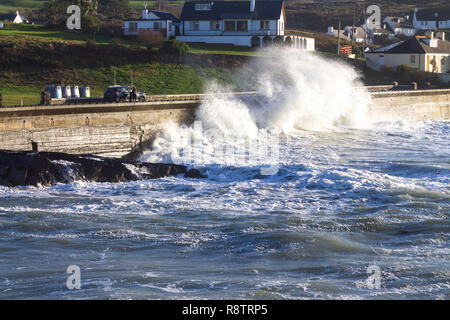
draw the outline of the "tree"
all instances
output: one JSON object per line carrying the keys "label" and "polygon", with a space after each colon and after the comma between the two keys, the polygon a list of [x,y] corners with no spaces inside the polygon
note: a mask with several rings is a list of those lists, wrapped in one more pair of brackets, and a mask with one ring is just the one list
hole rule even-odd
{"label": "tree", "polygon": [[128,0],[99,0],[98,11],[108,19],[116,20],[120,20],[125,18],[130,15],[130,9]]}
{"label": "tree", "polygon": [[98,4],[98,0],[51,0],[46,2],[44,6],[44,10],[46,18],[46,23],[50,25],[63,25],[67,18],[67,9],[69,6],[74,4],[79,6],[81,10],[82,16],[95,15],[97,12]]}

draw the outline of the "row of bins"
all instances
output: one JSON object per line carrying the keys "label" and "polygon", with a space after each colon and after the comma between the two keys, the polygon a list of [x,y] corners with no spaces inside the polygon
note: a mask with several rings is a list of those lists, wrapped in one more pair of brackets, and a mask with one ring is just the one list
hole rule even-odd
{"label": "row of bins", "polygon": [[90,98],[90,88],[88,87],[80,86],[46,86],[44,90],[49,92],[52,99],[53,98],[59,99],[63,98],[67,99],[74,98]]}

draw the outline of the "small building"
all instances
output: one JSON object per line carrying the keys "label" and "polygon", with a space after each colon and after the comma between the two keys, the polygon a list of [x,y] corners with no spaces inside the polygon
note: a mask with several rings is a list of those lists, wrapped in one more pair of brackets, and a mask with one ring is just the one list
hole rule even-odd
{"label": "small building", "polygon": [[420,10],[416,8],[414,11],[413,24],[416,29],[423,30],[448,29],[450,29],[450,7],[443,7],[445,8],[433,9],[426,9]]}
{"label": "small building", "polygon": [[442,73],[446,73],[450,71],[450,42],[445,41],[445,34],[441,33],[441,39],[437,38],[432,34],[428,37],[416,36],[406,41],[401,42],[382,48],[371,51],[366,53],[366,60],[367,66],[375,70],[379,70],[384,67],[397,67],[400,65],[407,65],[427,72]]}
{"label": "small building", "polygon": [[403,17],[399,17],[387,16],[383,21],[392,31],[396,36],[399,35],[403,35],[409,37],[415,36],[416,34],[416,29],[414,26],[412,21],[410,21],[410,17],[409,16]]}
{"label": "small building", "polygon": [[328,30],[326,34],[331,36],[338,37],[338,35],[340,39],[345,40],[351,41],[349,34],[344,30],[333,29],[335,28],[333,26],[329,26],[331,27],[328,27]]}
{"label": "small building", "polygon": [[248,1],[201,1],[185,2],[182,11],[181,16],[180,35],[177,35],[177,40],[189,43],[225,44],[229,45],[253,47],[261,47],[275,43],[288,43],[293,47],[308,50],[314,50],[314,39],[300,36],[285,34],[286,17],[283,0],[261,1],[252,0]]}
{"label": "small building", "polygon": [[348,35],[351,40],[352,38],[354,42],[361,43],[366,42],[366,34],[365,30],[361,27],[353,26],[346,26],[344,29]]}
{"label": "small building", "polygon": [[145,6],[145,8],[142,12],[142,17],[138,20],[129,20],[124,22],[124,34],[128,36],[137,35],[142,32],[148,31],[153,32],[159,34],[166,40],[170,38],[175,36],[177,30],[179,25],[179,19],[170,13],[156,10],[148,10]]}
{"label": "small building", "polygon": [[0,15],[0,21],[9,22],[11,22],[17,24],[23,24],[21,23],[31,24],[31,22],[26,18],[20,15],[19,11],[15,11],[17,12],[14,14],[6,14]]}

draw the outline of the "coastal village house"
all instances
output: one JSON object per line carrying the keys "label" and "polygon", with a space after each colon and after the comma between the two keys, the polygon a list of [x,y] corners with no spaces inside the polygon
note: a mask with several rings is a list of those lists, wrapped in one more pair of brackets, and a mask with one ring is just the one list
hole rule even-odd
{"label": "coastal village house", "polygon": [[193,43],[224,44],[230,44],[238,46],[257,47],[261,47],[275,43],[290,43],[292,47],[308,50],[314,50],[314,39],[310,38],[285,34],[286,17],[283,1],[259,1],[251,0],[249,1],[201,1],[185,2],[180,18],[181,22],[180,30],[180,34],[177,39],[184,42]]}
{"label": "coastal village house", "polygon": [[414,11],[413,24],[416,29],[423,30],[448,29],[450,29],[450,6],[445,8],[435,9],[430,9],[418,10],[417,7]]}
{"label": "coastal village house", "polygon": [[24,17],[20,15],[19,11],[15,11],[17,12],[14,14],[1,14],[0,17],[0,21],[9,22],[11,22],[17,24],[27,23],[27,24],[31,23],[29,20]]}
{"label": "coastal village house", "polygon": [[416,34],[416,30],[409,16],[403,17],[397,17],[387,16],[383,21],[392,31],[396,36],[399,35],[404,35],[410,37],[414,36]]}
{"label": "coastal village house", "polygon": [[367,66],[373,69],[378,70],[385,66],[390,67],[396,67],[400,65],[407,65],[427,72],[442,73],[446,73],[450,71],[450,42],[446,41],[444,32],[439,34],[440,38],[435,37],[432,31],[428,37],[422,36],[416,36],[406,41],[401,42],[366,53]]}
{"label": "coastal village house", "polygon": [[314,38],[285,34],[285,28],[286,18],[283,1],[260,1],[252,0],[250,1],[199,1],[185,2],[179,20],[169,13],[144,9],[141,20],[125,22],[125,35],[136,35],[145,30],[155,31],[161,30],[167,39],[173,36],[178,40],[188,43],[201,43],[221,45],[230,45],[252,47],[261,47],[278,43],[284,43],[296,48],[307,50],[315,50]]}
{"label": "coastal village house", "polygon": [[165,39],[167,40],[172,37],[174,37],[179,24],[179,19],[173,15],[169,13],[155,10],[148,10],[145,6],[145,8],[142,12],[142,17],[138,20],[131,20],[125,21],[124,26],[124,34],[129,36],[132,35],[138,35],[139,33],[147,31],[159,34]]}
{"label": "coastal village house", "polygon": [[358,43],[364,42],[366,38],[366,34],[363,28],[361,27],[351,26],[347,26],[342,30],[338,30],[333,28],[335,27],[332,26],[328,27],[327,35],[338,37],[339,34],[340,39],[350,41],[354,41]]}

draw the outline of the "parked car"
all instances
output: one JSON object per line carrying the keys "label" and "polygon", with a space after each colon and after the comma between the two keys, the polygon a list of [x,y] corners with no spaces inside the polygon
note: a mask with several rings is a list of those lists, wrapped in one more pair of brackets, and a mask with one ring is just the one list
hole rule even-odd
{"label": "parked car", "polygon": [[[122,86],[114,85],[116,86],[112,86],[108,87],[104,93],[104,101],[111,102],[123,102],[130,101],[130,97],[132,92],[132,87],[128,86]],[[144,102],[146,101],[146,94],[143,92],[136,91],[136,94],[135,101]]]}

